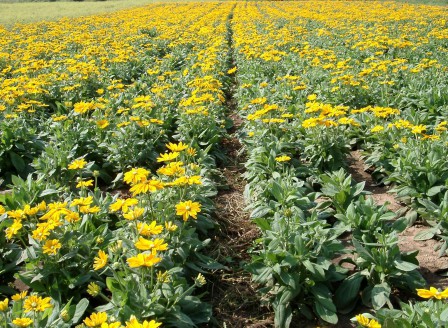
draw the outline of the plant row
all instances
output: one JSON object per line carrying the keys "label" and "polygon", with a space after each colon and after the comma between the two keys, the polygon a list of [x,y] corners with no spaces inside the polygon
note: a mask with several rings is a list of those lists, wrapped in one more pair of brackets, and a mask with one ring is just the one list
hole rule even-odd
{"label": "plant row", "polygon": [[2,145],[1,176],[9,189],[0,197],[0,248],[3,255],[0,261],[0,321],[6,327],[71,327],[79,323],[88,327],[192,327],[211,320],[211,306],[201,300],[206,282],[205,274],[223,267],[206,253],[215,224],[212,218],[218,144],[225,132],[225,92],[228,66],[227,19],[233,4],[210,3],[199,7],[194,4],[158,4],[108,15],[19,26],[1,32],[5,44],[0,61]]}
{"label": "plant row", "polygon": [[[376,311],[379,320],[361,315],[354,319],[361,326],[412,326],[419,323],[429,327],[446,324],[448,310],[436,289],[424,293],[425,282],[418,269],[417,251],[403,253],[398,246],[398,234],[417,219],[426,220],[433,228],[418,239],[438,237],[441,245],[440,255],[444,255],[446,234],[447,161],[443,154],[447,151],[446,115],[447,105],[446,19],[441,18],[445,9],[387,3],[373,3],[360,7],[348,2],[271,3],[237,5],[232,21],[238,83],[237,98],[240,114],[246,121],[240,138],[248,152],[245,194],[253,220],[263,232],[254,249],[251,263],[248,267],[263,299],[274,308],[276,327],[289,327],[294,316],[316,317],[333,324],[338,322],[338,313],[351,313],[360,302]],[[412,209],[406,216],[390,211],[386,205],[376,204],[364,189],[364,182],[356,183],[347,171],[349,154],[352,149],[361,149],[377,183],[391,184],[398,199]],[[414,293],[416,289],[427,298],[436,297],[435,301],[403,306],[402,311],[396,309],[396,289]]]}

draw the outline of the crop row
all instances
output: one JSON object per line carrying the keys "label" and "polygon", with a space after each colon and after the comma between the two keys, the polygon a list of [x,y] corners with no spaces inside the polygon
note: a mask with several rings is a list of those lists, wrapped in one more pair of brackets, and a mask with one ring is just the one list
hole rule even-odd
{"label": "crop row", "polygon": [[[233,5],[210,3],[200,7],[195,4],[159,4],[103,16],[19,26],[2,31],[0,119],[2,134],[0,170],[4,183],[12,188],[2,195],[0,249],[1,293],[9,296],[3,299],[0,308],[1,324],[23,327],[71,327],[82,321],[86,327],[155,327],[161,326],[192,327],[210,320],[212,307],[199,299],[206,280],[202,274],[223,267],[207,255],[205,250],[210,242],[209,232],[216,226],[211,216],[216,188],[213,179],[218,144],[225,131],[224,93],[228,58],[227,17]],[[19,284],[21,289],[10,288]]]}
{"label": "crop row", "polygon": [[[427,285],[418,269],[417,252],[401,252],[398,246],[398,234],[418,218],[426,220],[431,228],[418,236],[420,240],[437,236],[441,242],[440,255],[446,255],[447,189],[447,133],[448,85],[446,21],[443,17],[446,9],[384,3],[354,4],[347,2],[307,2],[303,3],[254,3],[236,7],[232,22],[237,72],[239,114],[247,120],[240,137],[248,152],[246,198],[252,211],[251,216],[262,232],[248,269],[259,286],[261,295],[274,308],[276,327],[288,327],[295,316],[316,317],[333,324],[338,324],[338,313],[350,313],[360,302],[374,309],[383,326],[396,327],[424,323],[429,326],[446,323],[448,312],[442,302],[431,302],[411,306],[402,303],[403,312],[392,310],[394,290],[406,290],[411,293]],[[399,200],[410,207],[406,217],[391,211],[384,205],[376,204],[364,190],[364,182],[355,183],[347,171],[349,154],[352,149],[361,149],[377,183],[391,184]],[[374,318],[360,315],[355,320],[361,326],[375,327],[381,325]],[[428,298],[439,293],[435,288]],[[423,307],[430,309],[425,315]]]}

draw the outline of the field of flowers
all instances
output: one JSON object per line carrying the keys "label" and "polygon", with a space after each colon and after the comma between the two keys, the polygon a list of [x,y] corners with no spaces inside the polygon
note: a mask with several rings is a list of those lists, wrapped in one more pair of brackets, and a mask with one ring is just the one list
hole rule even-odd
{"label": "field of flowers", "polygon": [[[438,240],[437,255],[448,256],[448,8],[388,2],[225,2],[155,3],[148,6],[103,15],[0,28],[0,126],[0,327],[173,327],[226,326],[213,319],[212,307],[206,300],[209,278],[229,268],[209,250],[217,228],[215,203],[221,174],[219,168],[227,162],[223,141],[234,124],[229,117],[239,116],[242,121],[235,134],[245,149],[245,197],[252,220],[261,233],[250,251],[251,261],[245,265],[262,300],[275,314],[275,327],[296,326],[302,318],[338,325],[338,314],[353,314],[353,324],[362,327],[439,327],[448,324],[448,291],[428,286],[418,267],[417,251],[403,252],[398,245],[399,234],[416,222],[426,225],[415,240]],[[354,181],[348,170],[350,150],[360,150],[375,182],[389,186],[403,209],[396,212],[370,198],[363,181]]]}

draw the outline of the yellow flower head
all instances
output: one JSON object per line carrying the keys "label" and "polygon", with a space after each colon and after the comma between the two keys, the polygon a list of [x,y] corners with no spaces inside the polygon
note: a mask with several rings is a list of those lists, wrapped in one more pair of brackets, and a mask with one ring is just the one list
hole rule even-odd
{"label": "yellow flower head", "polygon": [[157,158],[157,162],[161,162],[170,161],[176,159],[179,155],[180,153],[176,151],[168,153],[163,153]]}
{"label": "yellow flower head", "polygon": [[115,212],[121,210],[122,210],[123,213],[127,213],[129,209],[130,206],[133,206],[138,204],[138,200],[134,198],[122,199],[118,198],[114,203],[110,205],[109,209],[113,212]]}
{"label": "yellow flower head", "polygon": [[12,225],[6,229],[5,228],[6,238],[8,239],[12,239],[12,237],[16,235],[22,227],[23,226],[20,219],[15,219]]}
{"label": "yellow flower head", "polygon": [[82,159],[78,159],[74,160],[70,165],[69,163],[68,169],[71,170],[83,169],[86,165],[87,163],[84,158],[80,158]]}
{"label": "yellow flower head", "polygon": [[144,193],[151,192],[155,192],[155,191],[163,189],[164,186],[162,182],[154,179],[150,179],[152,180],[145,180],[141,182],[136,184],[132,187],[130,188],[130,192],[132,192],[134,196]]}
{"label": "yellow flower head", "polygon": [[21,318],[17,318],[12,321],[13,324],[19,327],[27,327],[33,324],[33,320],[29,318],[25,317]]}
{"label": "yellow flower head", "polygon": [[143,168],[134,168],[124,174],[124,182],[130,185],[133,185],[141,182],[147,179],[147,178],[150,173],[151,172]]}
{"label": "yellow flower head", "polygon": [[84,181],[82,180],[77,183],[76,188],[85,188],[93,186],[93,180],[91,179],[87,180]]}
{"label": "yellow flower head", "polygon": [[93,266],[94,270],[99,270],[105,266],[106,266],[108,258],[108,256],[104,251],[100,250],[98,253],[98,256],[94,258],[94,264]]}
{"label": "yellow flower head", "polygon": [[89,327],[98,327],[100,326],[107,321],[107,314],[104,312],[97,312],[99,313],[94,313],[83,321],[86,326]]}
{"label": "yellow flower head", "polygon": [[163,230],[163,226],[162,225],[158,225],[156,221],[152,221],[149,225],[146,223],[137,223],[137,225],[138,233],[143,236],[147,236],[160,234]]}
{"label": "yellow flower head", "polygon": [[149,240],[139,236],[139,240],[134,244],[137,249],[145,251],[145,250],[149,250],[160,251],[167,250],[168,244],[164,243],[164,239],[161,239],[157,238],[153,240]]}
{"label": "yellow flower head", "polygon": [[291,157],[284,155],[277,157],[274,159],[278,162],[283,162],[290,161],[291,159]]}
{"label": "yellow flower head", "polygon": [[10,299],[6,298],[2,301],[0,301],[0,312],[5,312],[8,308],[9,300]]}
{"label": "yellow flower head", "polygon": [[107,127],[108,125],[109,127],[109,121],[108,121],[104,119],[96,121],[96,125],[101,129],[103,129]]}
{"label": "yellow flower head", "polygon": [[28,292],[29,291],[23,291],[21,292],[16,294],[11,297],[12,300],[14,301],[18,301],[22,300],[27,296]]}
{"label": "yellow flower head", "polygon": [[58,251],[61,247],[62,246],[58,239],[51,239],[53,240],[48,240],[46,241],[44,246],[42,247],[43,251],[44,254],[55,255],[56,255]]}
{"label": "yellow flower head", "polygon": [[227,71],[227,75],[228,73],[229,75],[235,73],[237,71],[237,67],[236,66],[232,68]]}
{"label": "yellow flower head", "polygon": [[150,322],[146,321],[146,320],[141,323],[139,323],[137,319],[133,318],[128,322],[126,322],[126,327],[124,328],[156,328],[162,325],[159,323],[153,320],[149,321]]}
{"label": "yellow flower head", "polygon": [[165,146],[172,152],[180,152],[188,148],[188,145],[182,142],[177,143],[179,144],[169,143]]}
{"label": "yellow flower head", "polygon": [[381,324],[379,324],[376,320],[372,319],[370,319],[361,314],[357,315],[356,314],[356,319],[359,324],[364,327],[371,328],[381,328]]}
{"label": "yellow flower head", "polygon": [[165,222],[165,229],[171,232],[176,231],[178,228],[178,226],[171,221],[167,222]]}
{"label": "yellow flower head", "polygon": [[90,282],[87,288],[87,293],[92,296],[94,297],[98,295],[101,291],[101,287],[97,284],[93,282]]}
{"label": "yellow flower head", "polygon": [[429,290],[423,289],[417,289],[417,295],[423,298],[429,298],[444,299],[448,298],[448,288],[441,292],[440,292],[434,287],[430,287],[430,289]]}
{"label": "yellow flower head", "polygon": [[191,217],[195,219],[197,219],[197,214],[201,211],[201,207],[200,203],[196,202],[193,202],[190,200],[187,201],[178,203],[176,206],[176,213],[177,215],[181,215],[184,221],[187,221],[189,217]]}
{"label": "yellow flower head", "polygon": [[378,126],[375,126],[369,130],[373,133],[380,132],[384,130],[384,127],[380,125],[376,125]]}
{"label": "yellow flower head", "polygon": [[145,209],[140,207],[135,207],[135,208],[131,210],[124,214],[123,215],[124,218],[131,221],[141,218],[143,216]]}
{"label": "yellow flower head", "polygon": [[156,254],[150,253],[151,254],[141,253],[137,255],[138,256],[128,258],[127,261],[128,265],[132,268],[136,268],[144,266],[147,267],[151,267],[161,261],[161,258],[157,257]]}
{"label": "yellow flower head", "polygon": [[51,302],[50,304],[51,298],[49,297],[43,298],[39,296],[33,295],[31,295],[25,299],[24,306],[25,312],[32,312],[30,311],[37,312],[41,312],[45,311],[45,309],[52,307]]}

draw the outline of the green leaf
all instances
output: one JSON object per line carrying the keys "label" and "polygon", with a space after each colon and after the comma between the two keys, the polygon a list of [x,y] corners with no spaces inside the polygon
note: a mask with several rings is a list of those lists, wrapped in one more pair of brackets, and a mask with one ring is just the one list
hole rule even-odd
{"label": "green leaf", "polygon": [[260,218],[264,216],[270,212],[271,210],[271,208],[266,206],[259,206],[251,213],[250,218],[254,219],[256,218]]}
{"label": "green leaf", "polygon": [[274,180],[270,189],[270,193],[276,198],[276,200],[280,202],[283,198],[283,190],[279,183],[275,181]]}
{"label": "green leaf", "polygon": [[414,240],[418,241],[422,241],[432,239],[435,235],[438,229],[430,228],[422,231],[421,231],[414,236]]}
{"label": "green leaf", "polygon": [[359,294],[361,284],[364,278],[365,277],[358,272],[346,278],[335,292],[334,301],[337,307],[339,312],[346,314],[352,311],[356,305]]}
{"label": "green leaf", "polygon": [[72,324],[76,324],[82,317],[89,304],[89,301],[85,298],[84,298],[80,300],[76,306],[74,315],[71,321]]}
{"label": "green leaf", "polygon": [[39,194],[39,197],[43,197],[45,196],[59,193],[59,191],[55,189],[47,189],[43,191]]}
{"label": "green leaf", "polygon": [[288,305],[286,305],[281,303],[274,306],[275,317],[274,318],[276,327],[288,328],[290,326],[292,318],[292,313],[291,308],[288,303]]}
{"label": "green leaf", "polygon": [[316,312],[321,319],[329,323],[333,324],[337,324],[338,320],[336,313],[330,310],[321,304],[320,302],[316,302],[314,305]]}
{"label": "green leaf", "polygon": [[257,219],[253,219],[253,221],[260,229],[265,231],[266,230],[270,230],[271,226],[270,225],[270,221],[266,219],[262,218],[255,218]]}
{"label": "green leaf", "polygon": [[381,283],[383,284],[378,284],[374,286],[372,290],[371,295],[372,304],[374,309],[377,310],[384,306],[388,301],[390,296],[391,290],[390,286],[386,283]]}
{"label": "green leaf", "polygon": [[444,185],[439,185],[441,186],[436,186],[429,189],[426,194],[430,197],[435,196],[440,193],[442,193],[440,192],[446,188]]}
{"label": "green leaf", "polygon": [[447,322],[448,320],[448,308],[446,308],[440,315],[440,320]]}
{"label": "green leaf", "polygon": [[406,271],[407,272],[415,270],[419,268],[419,266],[412,263],[400,260],[395,260],[394,263],[396,267],[397,268],[402,271]]}
{"label": "green leaf", "polygon": [[10,153],[9,151],[10,158],[13,165],[19,173],[24,171],[26,165],[24,161],[21,156],[12,151]]}

